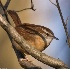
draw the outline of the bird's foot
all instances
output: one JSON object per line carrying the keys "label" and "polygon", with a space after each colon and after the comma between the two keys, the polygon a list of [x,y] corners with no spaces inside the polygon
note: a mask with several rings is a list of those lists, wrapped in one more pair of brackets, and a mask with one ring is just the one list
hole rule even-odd
{"label": "bird's foot", "polygon": [[20,58],[19,61],[27,61],[31,63],[33,62],[27,58]]}

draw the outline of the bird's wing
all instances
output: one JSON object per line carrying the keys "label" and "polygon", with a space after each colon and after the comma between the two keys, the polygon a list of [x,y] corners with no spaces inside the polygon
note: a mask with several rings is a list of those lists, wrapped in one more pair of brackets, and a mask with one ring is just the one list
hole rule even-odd
{"label": "bird's wing", "polygon": [[46,40],[44,36],[38,31],[32,28],[24,26],[25,25],[19,25],[21,26],[17,26],[16,29],[20,35],[22,35],[24,38],[29,40],[30,39],[34,40],[36,38],[33,36],[37,35],[40,36],[43,40],[44,41],[46,42]]}
{"label": "bird's wing", "polygon": [[33,43],[37,41],[39,42],[39,39],[37,40],[36,36],[39,36],[40,40],[42,40],[44,43],[43,47],[39,45],[39,47],[44,48],[39,51],[42,51],[46,48],[48,47],[47,44],[46,38],[38,31],[34,29],[27,27],[23,25],[20,26],[16,27],[17,32],[22,36],[23,36],[23,38],[27,41],[31,43],[32,42]]}
{"label": "bird's wing", "polygon": [[47,35],[47,31],[50,31],[52,34],[52,32],[49,28],[39,25],[31,24],[27,23],[29,24],[26,23],[22,24],[18,15],[15,11],[9,10],[8,9],[8,13],[12,18],[16,26],[15,28],[19,34],[25,38],[27,40],[29,40],[34,41],[35,39],[35,35],[37,35],[41,37],[45,44],[44,50],[47,46],[47,40],[46,42]]}
{"label": "bird's wing", "polygon": [[[48,47],[47,44],[47,39],[46,41],[48,34],[47,32],[50,32],[53,36],[54,34],[49,28],[39,25],[32,24],[26,23],[23,24],[17,27],[21,27],[26,30],[27,30],[28,33],[32,35],[36,35],[40,36],[43,40],[45,44],[45,46],[44,46],[42,51],[46,49]],[[33,37],[34,39],[34,36]],[[31,38],[31,37],[30,36],[30,38]]]}
{"label": "bird's wing", "polygon": [[24,27],[22,26],[27,27],[38,32],[44,36],[45,37],[47,37],[48,34],[46,33],[49,32],[53,35],[55,34],[48,28],[40,25],[31,24],[27,23],[22,23],[24,24],[18,26],[22,27],[20,26]]}

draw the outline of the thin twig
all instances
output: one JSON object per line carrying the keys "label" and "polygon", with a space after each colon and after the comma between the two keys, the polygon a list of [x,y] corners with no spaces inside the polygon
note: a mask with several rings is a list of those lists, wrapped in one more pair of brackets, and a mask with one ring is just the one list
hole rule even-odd
{"label": "thin twig", "polygon": [[14,12],[21,12],[25,10],[30,10],[32,8],[27,8],[17,11]]}
{"label": "thin twig", "polygon": [[11,0],[7,0],[4,6],[4,9],[6,9],[6,11],[8,7]]}
{"label": "thin twig", "polygon": [[64,21],[64,20],[61,9],[60,10],[60,6],[58,0],[56,0],[57,5],[56,5],[50,1],[51,3],[57,7],[61,18],[64,28],[66,34],[67,40],[68,41],[66,41],[70,48],[70,46],[69,35],[68,36],[67,26],[65,22]]}
{"label": "thin twig", "polygon": [[57,7],[56,3],[55,5],[51,0],[49,0],[51,3]]}
{"label": "thin twig", "polygon": [[69,18],[69,15],[66,20],[66,26],[67,26]]}
{"label": "thin twig", "polygon": [[64,20],[60,7],[58,0],[56,0],[58,10],[62,21],[64,28],[67,38],[67,43],[69,46],[70,47],[69,37],[67,29],[66,24],[64,21]]}
{"label": "thin twig", "polygon": [[8,18],[7,15],[6,10],[0,0],[0,14],[4,17],[5,17],[8,22],[10,23]]}
{"label": "thin twig", "polygon": [[8,34],[9,34],[11,38],[15,39],[15,40],[21,47],[22,48],[26,50],[27,52],[40,61],[46,64],[55,68],[68,68],[66,64],[65,64],[61,61],[59,59],[55,59],[45,54],[38,51],[26,43],[26,42],[15,30],[8,22],[7,23],[5,19],[3,19],[3,18],[0,14],[0,21],[1,21],[0,25],[1,25],[3,29],[5,29]]}
{"label": "thin twig", "polygon": [[45,64],[50,66],[54,68],[68,68],[68,66],[61,61],[62,60],[56,59],[45,54],[41,52],[40,52],[36,49],[27,43],[23,37],[19,35],[15,29],[15,28],[12,27],[0,14],[0,24],[5,30],[6,28],[6,30],[10,35],[21,47],[23,49],[32,56],[38,60],[44,63]]}
{"label": "thin twig", "polygon": [[34,9],[34,5],[32,0],[31,1],[31,8],[27,8],[17,11],[14,12],[20,12],[25,10],[32,9],[34,11],[37,9]]}
{"label": "thin twig", "polygon": [[32,0],[31,1],[31,8],[34,12],[36,9],[34,9],[34,5]]}
{"label": "thin twig", "polygon": [[[23,68],[27,68],[28,69],[29,68],[34,68],[41,69],[41,67],[37,66],[32,63],[31,63],[28,61],[22,60],[24,61],[19,61],[21,57],[22,58],[25,59],[25,56],[23,52],[23,54],[18,50],[14,47],[18,46],[15,44],[15,40],[14,42],[9,33],[9,31],[8,33],[4,27],[4,29],[7,33],[10,40],[12,44],[12,46],[15,52],[19,62],[22,67]],[[0,0],[0,14],[2,14],[5,19],[7,16],[7,15],[6,11],[5,13],[6,9],[5,10],[2,4]],[[6,20],[7,20],[8,19],[6,19]],[[33,67],[31,67],[31,66],[32,66]]]}

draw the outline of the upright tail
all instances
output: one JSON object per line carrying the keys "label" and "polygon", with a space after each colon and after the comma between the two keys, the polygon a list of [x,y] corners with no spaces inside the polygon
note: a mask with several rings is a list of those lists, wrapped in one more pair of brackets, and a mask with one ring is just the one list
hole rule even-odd
{"label": "upright tail", "polygon": [[18,15],[15,11],[11,10],[9,10],[7,11],[9,15],[10,15],[13,20],[15,24],[15,26],[18,26],[22,24],[20,19]]}

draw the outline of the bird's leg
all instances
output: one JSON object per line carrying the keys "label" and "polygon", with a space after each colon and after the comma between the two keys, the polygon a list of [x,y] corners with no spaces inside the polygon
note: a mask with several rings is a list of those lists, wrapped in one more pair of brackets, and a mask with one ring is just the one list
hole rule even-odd
{"label": "bird's leg", "polygon": [[22,60],[27,61],[31,63],[32,63],[32,59],[31,61],[27,56],[27,54],[25,54],[25,58],[20,58],[19,61],[24,61]]}

